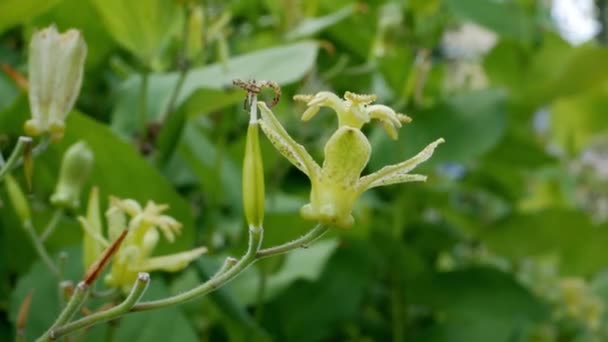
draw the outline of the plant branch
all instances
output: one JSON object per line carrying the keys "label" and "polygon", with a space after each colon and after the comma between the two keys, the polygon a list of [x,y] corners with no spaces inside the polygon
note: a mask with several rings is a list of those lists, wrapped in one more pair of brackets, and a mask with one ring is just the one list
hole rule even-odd
{"label": "plant branch", "polygon": [[85,282],[81,281],[76,287],[74,292],[71,297],[66,306],[52,326],[37,340],[37,342],[48,341],[56,338],[54,330],[55,328],[64,324],[70,320],[73,316],[80,308],[88,296],[90,288]]}
{"label": "plant branch", "polygon": [[81,319],[57,328],[55,329],[51,329],[50,336],[51,339],[56,339],[66,335],[77,330],[96,324],[112,320],[117,318],[123,314],[128,312],[141,298],[145,292],[150,282],[150,277],[148,273],[139,273],[138,277],[133,286],[130,293],[124,301],[117,305],[107,310],[92,314]]}
{"label": "plant branch", "polygon": [[282,254],[298,248],[306,248],[316,240],[326,233],[328,230],[328,226],[321,224],[319,224],[307,233],[299,238],[284,244],[260,250],[256,253],[256,258],[259,259]]}
{"label": "plant branch", "polygon": [[255,262],[256,258],[256,254],[260,249],[263,238],[263,228],[251,226],[249,229],[249,240],[248,249],[244,256],[233,266],[226,269],[223,273],[219,273],[204,283],[190,290],[174,296],[158,300],[141,303],[133,307],[132,311],[142,311],[156,309],[179,304],[204,295],[224,285],[233,279],[249,266]]}
{"label": "plant branch", "polygon": [[4,176],[18,164],[19,159],[23,153],[27,145],[32,144],[32,139],[29,137],[21,136],[18,140],[8,159],[7,159],[0,170],[0,182],[4,177]]}
{"label": "plant branch", "polygon": [[[62,326],[54,325],[44,336],[58,338],[80,329],[115,319],[127,313],[159,309],[180,304],[207,294],[225,285],[237,276],[244,270],[261,258],[282,254],[300,248],[305,248],[325,233],[328,229],[327,225],[319,224],[310,231],[297,239],[281,245],[265,249],[260,249],[263,239],[263,227],[250,226],[248,248],[246,252],[239,260],[229,257],[215,275],[204,283],[192,289],[177,295],[158,300],[138,303],[147,285],[148,279],[144,286],[141,273],[128,298],[120,304],[107,310],[93,314]],[[38,341],[47,341],[42,338]]]}
{"label": "plant branch", "polygon": [[190,62],[188,56],[188,48],[189,32],[188,19],[189,11],[186,5],[184,10],[185,14],[185,18],[182,30],[182,45],[180,53],[179,53],[177,62],[179,71],[175,86],[173,89],[167,106],[159,119],[159,123],[164,123],[169,115],[171,115],[175,109],[176,104],[190,67]]}
{"label": "plant branch", "polygon": [[63,216],[64,212],[62,208],[57,208],[54,212],[50,220],[42,233],[39,238],[41,242],[45,242],[53,233],[59,222]]}
{"label": "plant branch", "polygon": [[61,273],[59,269],[53,261],[47,251],[42,242],[37,235],[31,221],[29,220],[23,223],[23,227],[28,236],[32,243],[37,253],[41,260],[45,263],[48,268],[53,274],[56,277],[61,280]]}

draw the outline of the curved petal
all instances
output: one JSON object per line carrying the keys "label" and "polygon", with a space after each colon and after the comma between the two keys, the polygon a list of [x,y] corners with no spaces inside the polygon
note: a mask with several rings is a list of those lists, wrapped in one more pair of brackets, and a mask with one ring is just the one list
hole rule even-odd
{"label": "curved petal", "polygon": [[438,145],[444,142],[444,138],[440,138],[427,146],[415,156],[405,161],[398,164],[387,166],[374,173],[361,178],[358,185],[360,191],[362,192],[372,187],[398,183],[398,180],[409,181],[420,181],[420,175],[410,175],[415,177],[406,178],[405,175],[412,170],[418,165],[429,159]]}
{"label": "curved petal", "polygon": [[320,172],[320,168],[304,147],[296,142],[287,132],[264,102],[259,101],[258,106],[261,111],[261,117],[260,126],[265,134],[276,149],[295,166],[309,177],[314,177]]}
{"label": "curved petal", "polygon": [[188,251],[174,254],[150,258],[146,259],[140,263],[132,267],[132,270],[138,272],[147,272],[159,270],[174,272],[184,268],[191,262],[207,251],[207,247],[200,247]]}

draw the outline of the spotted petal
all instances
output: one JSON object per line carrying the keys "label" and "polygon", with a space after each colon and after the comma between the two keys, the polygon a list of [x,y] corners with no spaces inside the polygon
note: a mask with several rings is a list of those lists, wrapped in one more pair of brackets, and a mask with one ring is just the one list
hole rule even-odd
{"label": "spotted petal", "polygon": [[405,161],[398,164],[387,166],[374,173],[361,178],[358,185],[359,189],[361,192],[374,187],[398,183],[416,181],[422,181],[426,180],[426,177],[421,175],[411,175],[407,173],[415,168],[415,167],[429,159],[438,145],[444,142],[444,138],[440,138],[427,146],[415,156]]}
{"label": "spotted petal", "polygon": [[261,117],[260,126],[270,141],[279,152],[295,166],[309,177],[314,177],[320,172],[320,168],[304,147],[296,142],[287,132],[272,112],[264,102],[258,102],[258,106],[261,111]]}

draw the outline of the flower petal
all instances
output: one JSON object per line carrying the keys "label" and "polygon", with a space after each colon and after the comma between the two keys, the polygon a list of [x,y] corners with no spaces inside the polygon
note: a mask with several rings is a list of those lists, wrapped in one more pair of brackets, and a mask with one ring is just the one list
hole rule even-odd
{"label": "flower petal", "polygon": [[409,179],[405,177],[406,174],[417,166],[430,158],[438,145],[444,142],[444,138],[440,138],[427,146],[415,156],[405,161],[398,164],[387,166],[374,173],[361,178],[358,187],[361,192],[373,187],[398,183],[402,181],[422,181],[421,175],[413,175]]}
{"label": "flower petal", "polygon": [[287,132],[264,102],[259,101],[258,106],[261,111],[261,117],[260,126],[270,141],[279,152],[295,166],[309,177],[313,177],[320,172],[320,168],[304,147],[296,142]]}
{"label": "flower petal", "polygon": [[207,251],[207,247],[200,247],[195,249],[188,251],[164,256],[149,258],[133,267],[133,270],[139,272],[147,272],[156,270],[160,270],[174,272],[184,268],[191,262]]}

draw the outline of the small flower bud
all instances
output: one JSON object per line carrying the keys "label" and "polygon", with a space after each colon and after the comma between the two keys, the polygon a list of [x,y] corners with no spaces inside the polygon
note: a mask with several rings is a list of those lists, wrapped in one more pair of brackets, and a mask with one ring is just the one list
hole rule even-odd
{"label": "small flower bud", "polygon": [[23,223],[31,221],[31,212],[29,204],[25,195],[21,188],[15,179],[9,174],[7,174],[4,179],[5,179],[7,193],[9,198],[16,213],[19,218]]}
{"label": "small flower bud", "polygon": [[203,39],[204,17],[203,6],[197,5],[191,9],[190,14],[188,20],[188,33],[187,50],[186,54],[188,59],[192,60],[199,56],[203,49]]}
{"label": "small flower bud", "polygon": [[[265,209],[264,204],[265,199],[264,180],[263,162],[259,142],[259,124],[255,118],[255,114],[252,114],[252,119],[249,124],[246,140],[245,154],[243,164],[243,196],[245,215],[249,225],[255,227],[261,227],[263,222]],[[257,110],[257,106],[251,105],[251,111]]]}
{"label": "small flower bud", "polygon": [[31,39],[29,54],[29,99],[32,118],[25,123],[24,128],[27,135],[34,136],[49,133],[54,141],[59,140],[63,137],[65,126],[64,122],[68,114],[72,109],[81,88],[83,70],[87,47],[79,31],[72,29],[60,35],[54,26],[35,33]]}
{"label": "small flower bud", "polygon": [[74,144],[64,153],[58,182],[55,191],[50,200],[53,205],[73,209],[77,209],[80,205],[80,194],[84,185],[92,170],[94,159],[93,153],[85,142],[80,141]]}

